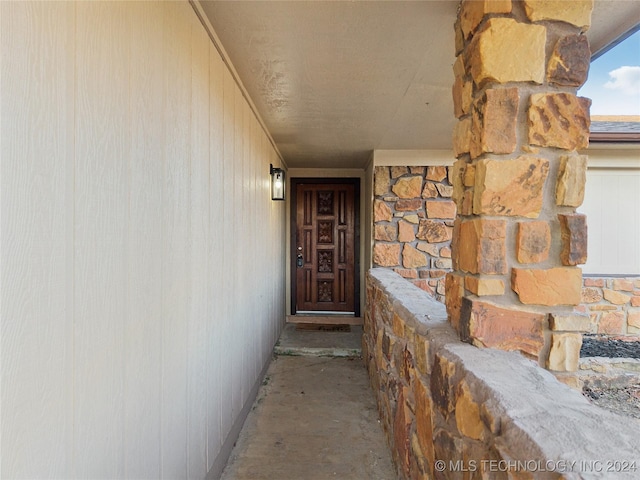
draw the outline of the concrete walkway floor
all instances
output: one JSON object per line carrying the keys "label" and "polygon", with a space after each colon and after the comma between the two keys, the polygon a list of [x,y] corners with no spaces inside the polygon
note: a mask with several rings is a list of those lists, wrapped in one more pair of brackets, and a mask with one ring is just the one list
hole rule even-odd
{"label": "concrete walkway floor", "polygon": [[330,334],[343,333],[339,337],[351,349],[361,334],[361,327],[352,328],[349,336],[343,332],[299,331],[289,323],[279,343],[287,343],[287,355],[275,355],[254,405],[247,419],[221,478],[225,480],[320,480],[329,479],[352,480],[397,480],[397,476],[378,416],[377,409],[366,370],[360,357],[318,356],[318,351],[307,352],[305,357],[299,355],[307,349],[322,349],[325,355],[330,355],[331,343],[337,344],[338,354],[342,354],[346,347]]}

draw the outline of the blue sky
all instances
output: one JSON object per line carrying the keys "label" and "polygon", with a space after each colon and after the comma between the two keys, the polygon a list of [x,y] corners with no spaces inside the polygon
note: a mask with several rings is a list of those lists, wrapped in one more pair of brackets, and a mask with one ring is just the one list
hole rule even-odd
{"label": "blue sky", "polygon": [[588,80],[578,92],[580,96],[592,98],[591,115],[640,115],[640,31],[638,31],[591,63]]}

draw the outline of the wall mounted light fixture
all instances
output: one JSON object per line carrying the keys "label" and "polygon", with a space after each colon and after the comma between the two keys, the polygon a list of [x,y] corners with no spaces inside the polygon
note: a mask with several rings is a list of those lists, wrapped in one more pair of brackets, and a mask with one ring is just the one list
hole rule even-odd
{"label": "wall mounted light fixture", "polygon": [[285,200],[285,173],[283,169],[275,167],[271,163],[270,167],[271,183],[271,188],[272,200]]}

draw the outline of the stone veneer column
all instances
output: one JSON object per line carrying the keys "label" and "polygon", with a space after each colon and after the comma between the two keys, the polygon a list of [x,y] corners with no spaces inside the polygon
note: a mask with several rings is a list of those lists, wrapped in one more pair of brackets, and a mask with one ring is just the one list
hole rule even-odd
{"label": "stone veneer column", "polygon": [[589,27],[593,0],[552,1],[536,0],[466,0],[461,3],[456,24],[456,56],[453,92],[455,116],[459,119],[453,134],[454,151],[457,158],[452,178],[458,214],[454,227],[452,246],[453,272],[447,276],[446,287],[447,309],[450,321],[459,332],[462,339],[481,346],[520,351],[550,369],[561,371],[576,370],[585,322],[575,314],[572,307],[580,303],[582,274],[576,265],[586,262],[586,217],[575,212],[583,199],[587,158],[575,152],[588,146],[590,99],[575,96],[576,89],[586,80],[591,53],[584,31]]}

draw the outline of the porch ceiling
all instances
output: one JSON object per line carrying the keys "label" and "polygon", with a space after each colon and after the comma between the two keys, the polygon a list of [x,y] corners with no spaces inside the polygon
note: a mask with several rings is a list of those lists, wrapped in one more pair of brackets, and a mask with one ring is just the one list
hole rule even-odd
{"label": "porch ceiling", "polygon": [[[454,34],[453,27],[459,0],[396,1],[212,1],[201,0],[201,4],[286,162],[290,168],[361,168],[365,166],[373,149],[449,149],[454,122],[451,95]],[[640,3],[627,0],[596,0],[591,28],[588,33],[593,52],[597,52],[632,28],[640,17]]]}

